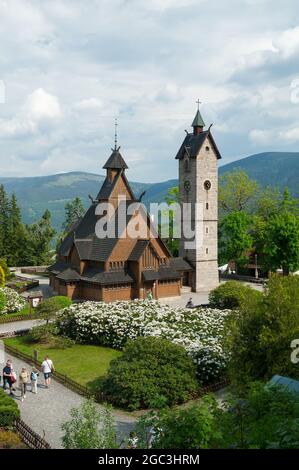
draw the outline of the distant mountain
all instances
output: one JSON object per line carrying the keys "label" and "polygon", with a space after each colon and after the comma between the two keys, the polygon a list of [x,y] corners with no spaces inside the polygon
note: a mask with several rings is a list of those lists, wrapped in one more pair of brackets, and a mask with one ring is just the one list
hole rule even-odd
{"label": "distant mountain", "polygon": [[[87,208],[89,204],[88,193],[95,197],[104,180],[104,176],[82,172],[72,172],[68,173],[39,177],[0,178],[0,184],[4,185],[7,193],[15,192],[26,223],[32,223],[41,217],[47,207],[52,213],[54,227],[59,231],[64,218],[64,207],[66,203],[77,196],[81,197]],[[219,170],[220,175],[238,168],[244,169],[250,177],[256,179],[262,187],[270,185],[283,189],[288,186],[291,192],[299,197],[299,153],[270,152],[255,155],[221,166]],[[173,179],[156,184],[132,182],[131,184],[136,197],[142,192],[147,191],[142,201],[146,204],[163,201],[169,188],[177,185],[177,180]]]}
{"label": "distant mountain", "polygon": [[219,174],[221,175],[239,168],[243,169],[248,174],[250,178],[255,179],[261,187],[274,186],[282,190],[288,187],[291,193],[299,197],[299,152],[265,152],[247,157],[222,166],[219,169]]}

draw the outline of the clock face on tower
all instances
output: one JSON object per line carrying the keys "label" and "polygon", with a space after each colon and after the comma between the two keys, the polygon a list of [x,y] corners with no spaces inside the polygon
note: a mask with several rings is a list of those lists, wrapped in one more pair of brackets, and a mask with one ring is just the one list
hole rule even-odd
{"label": "clock face on tower", "polygon": [[211,182],[208,180],[207,180],[204,182],[204,186],[205,190],[210,190],[211,188]]}
{"label": "clock face on tower", "polygon": [[186,192],[190,192],[191,188],[191,184],[189,180],[185,180],[184,184],[184,188]]}

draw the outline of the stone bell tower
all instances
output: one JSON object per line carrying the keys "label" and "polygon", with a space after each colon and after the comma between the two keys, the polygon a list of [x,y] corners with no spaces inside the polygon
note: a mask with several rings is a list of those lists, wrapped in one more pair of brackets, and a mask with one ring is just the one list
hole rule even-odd
{"label": "stone bell tower", "polygon": [[[194,268],[192,279],[192,290],[196,292],[206,292],[216,287],[219,283],[218,270],[218,162],[221,156],[211,133],[211,126],[205,131],[205,124],[198,109],[192,124],[193,132],[186,132],[186,136],[176,156],[179,161],[179,189],[183,220],[182,221],[180,247],[180,256],[184,257]],[[193,238],[185,231],[188,225],[193,231]]]}

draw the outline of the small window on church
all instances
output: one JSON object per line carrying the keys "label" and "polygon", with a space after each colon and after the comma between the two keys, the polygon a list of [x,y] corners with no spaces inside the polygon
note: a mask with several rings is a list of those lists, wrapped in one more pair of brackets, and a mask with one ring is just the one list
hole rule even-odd
{"label": "small window on church", "polygon": [[208,211],[209,207],[209,203],[206,203],[206,208]]}
{"label": "small window on church", "polygon": [[210,233],[209,232],[209,228],[207,226],[206,228],[206,234]]}
{"label": "small window on church", "polygon": [[210,148],[209,146],[206,146],[205,150],[208,152],[209,152]]}
{"label": "small window on church", "polygon": [[207,255],[209,251],[207,247],[206,249],[206,253]]}

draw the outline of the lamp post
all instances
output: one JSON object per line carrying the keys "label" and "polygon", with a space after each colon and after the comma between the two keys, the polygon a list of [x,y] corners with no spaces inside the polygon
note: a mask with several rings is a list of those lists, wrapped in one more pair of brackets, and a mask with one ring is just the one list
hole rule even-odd
{"label": "lamp post", "polygon": [[255,277],[257,280],[259,276],[258,273],[258,268],[257,259],[258,255],[256,253],[255,256]]}

